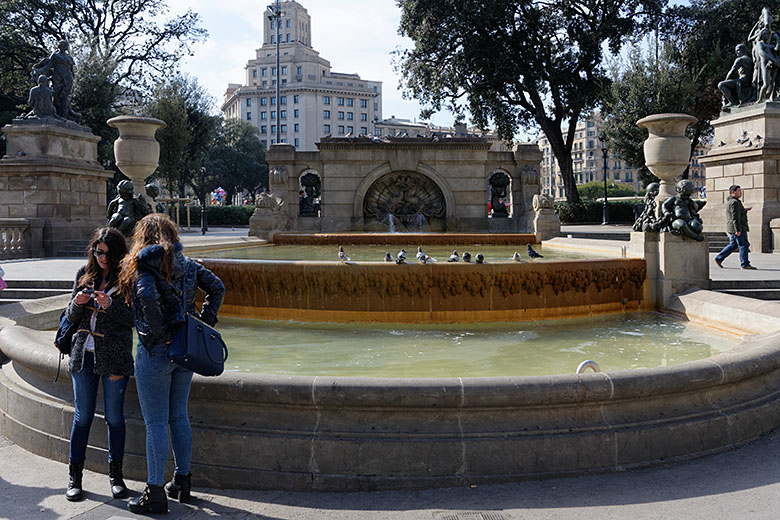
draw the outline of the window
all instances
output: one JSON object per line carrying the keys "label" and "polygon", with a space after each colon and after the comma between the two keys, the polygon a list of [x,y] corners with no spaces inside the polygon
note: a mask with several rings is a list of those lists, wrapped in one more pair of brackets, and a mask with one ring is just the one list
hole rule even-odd
{"label": "window", "polygon": [[262,75],[263,77],[267,77],[268,75],[268,70],[267,68],[263,68],[262,71]]}
{"label": "window", "polygon": [[291,37],[290,33],[286,33],[286,40],[284,41],[289,42],[291,41]]}
{"label": "window", "polygon": [[262,125],[260,129],[262,135],[263,134],[267,134],[267,127],[266,125]]}
{"label": "window", "polygon": [[629,182],[633,182],[633,175],[631,171],[627,171],[626,174],[626,181]]}
{"label": "window", "polygon": [[360,99],[360,107],[363,108],[367,108],[367,100],[365,99]]}
{"label": "window", "polygon": [[270,103],[272,106],[276,105],[276,97],[271,97],[270,100],[271,100]]}
{"label": "window", "polygon": [[287,75],[287,66],[282,66],[281,69],[281,74],[283,75]]}
{"label": "window", "polygon": [[347,98],[346,101],[347,106],[353,106],[353,98]]}
{"label": "window", "polygon": [[342,97],[338,97],[340,98],[337,98],[337,104],[340,106],[344,106],[345,102],[345,98]]}
{"label": "window", "polygon": [[274,44],[275,42],[275,35],[271,35],[271,42],[269,43]]}
{"label": "window", "polygon": [[290,28],[291,24],[291,20],[289,19],[288,19],[284,22],[286,22],[286,27],[289,28]]}
{"label": "window", "polygon": [[252,118],[252,114],[251,112],[247,112],[246,117],[247,120],[251,120]]}
{"label": "window", "polygon": [[340,120],[344,120],[345,118],[345,113],[343,111],[339,111],[338,114],[338,119]]}
{"label": "window", "polygon": [[595,145],[593,140],[588,140],[588,145],[587,143],[588,148],[594,148]]}
{"label": "window", "polygon": [[300,146],[299,139],[300,138],[295,138],[294,140],[294,144],[296,148]]}
{"label": "window", "polygon": [[323,104],[328,105],[330,104],[330,96],[323,96]]}
{"label": "window", "polygon": [[361,134],[364,135],[368,135],[368,131],[367,127],[361,127]]}
{"label": "window", "polygon": [[348,133],[352,133],[354,132],[354,128],[351,126],[347,126],[347,131]]}
{"label": "window", "polygon": [[353,112],[347,112],[347,120],[352,120],[354,119],[353,115],[354,116]]}
{"label": "window", "polygon": [[272,139],[271,142],[272,146],[274,144],[276,144],[276,140],[274,139]]}
{"label": "window", "polygon": [[299,109],[294,109],[294,117],[297,118],[299,117]]}
{"label": "window", "polygon": [[276,127],[277,129],[276,125],[272,125],[271,128],[271,133],[275,134],[276,132]]}
{"label": "window", "polygon": [[339,127],[338,125],[338,132],[340,135],[344,135],[344,126],[340,125]]}
{"label": "window", "polygon": [[323,114],[324,119],[329,119],[331,114],[329,110],[325,110]]}
{"label": "window", "polygon": [[361,113],[360,116],[360,120],[363,121],[367,121],[367,114],[365,113]]}
{"label": "window", "polygon": [[298,104],[299,102],[299,95],[294,95],[294,104]]}
{"label": "window", "polygon": [[262,98],[261,97],[260,102],[261,106],[267,106],[268,102],[268,98],[264,98],[266,97]]}
{"label": "window", "polygon": [[620,173],[621,172],[618,171],[614,172],[614,178],[615,180],[619,180],[620,178]]}
{"label": "window", "polygon": [[274,67],[270,70],[272,71],[271,74],[273,76],[277,76],[277,71],[276,67]]}
{"label": "window", "polygon": [[271,120],[276,119],[277,112],[276,111],[272,111],[271,114]]}
{"label": "window", "polygon": [[253,70],[252,72],[253,76],[253,78],[257,78],[257,70]]}
{"label": "window", "polygon": [[296,74],[298,75],[302,75],[302,68],[303,67],[299,66],[297,67],[296,68]]}
{"label": "window", "polygon": [[280,110],[280,118],[282,119],[286,119],[287,117],[287,112],[286,110],[282,110],[281,112]]}
{"label": "window", "polygon": [[281,85],[286,85],[287,83],[287,79],[282,79],[281,81]]}
{"label": "window", "polygon": [[263,120],[267,120],[267,112],[263,111],[262,113],[261,111],[260,119]]}
{"label": "window", "polygon": [[246,101],[246,105],[247,107],[251,107],[252,98],[251,100],[251,98],[247,98]]}
{"label": "window", "polygon": [[287,125],[283,124],[280,127],[280,132],[282,133],[286,133],[287,131]]}
{"label": "window", "polygon": [[324,124],[323,130],[325,134],[330,134],[331,132],[331,126],[327,124],[325,126]]}
{"label": "window", "polygon": [[287,103],[287,96],[281,96],[280,99],[280,104],[282,105],[286,105]]}
{"label": "window", "polygon": [[374,135],[376,136],[380,136],[382,135],[382,131],[381,128],[375,128]]}
{"label": "window", "polygon": [[295,132],[299,132],[300,128],[299,130],[299,125],[300,124],[296,123],[294,125],[294,130]]}
{"label": "window", "polygon": [[374,102],[374,110],[375,112],[378,111],[378,102]]}
{"label": "window", "polygon": [[263,82],[262,80],[262,86],[265,87],[266,87],[268,82],[264,80]]}

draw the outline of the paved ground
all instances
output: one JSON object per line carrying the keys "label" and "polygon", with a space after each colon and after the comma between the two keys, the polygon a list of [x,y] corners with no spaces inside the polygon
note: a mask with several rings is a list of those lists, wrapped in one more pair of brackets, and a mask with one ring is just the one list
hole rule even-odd
{"label": "paved ground", "polygon": [[[735,450],[682,463],[620,473],[499,485],[430,490],[363,493],[307,493],[196,489],[197,500],[191,506],[170,502],[170,518],[222,518],[371,520],[376,519],[432,520],[607,519],[775,519],[780,517],[780,432],[763,438]],[[86,501],[69,504],[63,495],[67,480],[67,466],[29,453],[0,436],[0,518],[27,519],[114,519],[135,517],[126,511],[125,500],[111,500],[106,475],[85,471]],[[70,280],[83,259],[49,259],[3,262],[9,281],[43,277]],[[752,261],[759,271],[739,270],[736,256],[729,258],[722,270],[711,264],[713,279],[780,279],[780,255],[752,254]],[[206,241],[220,241],[245,236],[246,230],[215,229],[207,235]],[[200,234],[183,234],[185,244],[196,245],[202,238]],[[143,489],[143,482],[128,482],[135,496]]]}

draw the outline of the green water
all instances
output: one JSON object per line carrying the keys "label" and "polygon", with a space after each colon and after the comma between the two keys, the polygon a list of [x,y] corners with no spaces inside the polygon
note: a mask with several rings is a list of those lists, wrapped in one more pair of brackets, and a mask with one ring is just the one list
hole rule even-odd
{"label": "green water", "polygon": [[[313,246],[289,245],[266,245],[253,247],[202,253],[196,255],[201,258],[259,259],[270,260],[295,260],[338,261],[338,246],[331,245]],[[510,262],[515,250],[521,255],[523,261],[529,261],[525,246],[496,246],[462,245],[460,246],[426,246],[422,248],[426,254],[435,258],[440,262],[446,262],[455,248],[461,256],[466,251],[471,253],[473,263],[478,252],[482,253],[487,261],[493,263]],[[394,260],[401,247],[407,251],[407,263],[416,263],[417,245],[411,244],[404,246],[364,245],[356,246],[344,246],[345,251],[352,261],[362,262],[369,261],[383,261],[386,252],[390,253]],[[534,261],[539,262],[555,260],[593,259],[599,256],[585,252],[560,251],[553,248],[545,248],[540,245],[533,245],[534,249],[545,257]]]}
{"label": "green water", "polygon": [[411,325],[369,325],[278,322],[221,317],[219,327],[230,350],[225,370],[274,374],[388,377],[475,377],[543,375],[573,373],[582,361],[592,358],[605,371],[672,365],[708,357],[733,348],[739,341],[736,337],[719,334],[657,313],[633,313],[593,318],[564,319],[532,322],[491,324]]}

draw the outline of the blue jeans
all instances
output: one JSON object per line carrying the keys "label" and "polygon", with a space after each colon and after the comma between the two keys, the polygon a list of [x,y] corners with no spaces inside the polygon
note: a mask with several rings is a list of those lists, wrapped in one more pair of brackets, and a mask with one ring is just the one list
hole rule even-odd
{"label": "blue jeans", "polygon": [[169,361],[166,348],[154,349],[150,352],[138,343],[135,368],[135,377],[139,401],[146,426],[146,452],[148,477],[147,481],[148,485],[162,486],[165,482],[165,471],[169,449],[168,427],[170,427],[170,443],[173,449],[176,474],[189,475],[192,449],[192,433],[187,408],[189,394],[193,372]]}
{"label": "blue jeans", "polygon": [[715,258],[719,262],[721,262],[733,252],[739,248],[739,255],[741,267],[744,267],[750,265],[749,256],[748,258],[750,244],[749,244],[746,232],[742,232],[739,237],[735,234],[729,234],[729,242]]}
{"label": "blue jeans", "polygon": [[102,376],[94,373],[94,353],[85,351],[82,371],[71,374],[73,384],[75,413],[70,440],[69,463],[82,463],[85,459],[91,424],[94,417],[99,383],[102,383],[104,400],[104,415],[108,430],[109,461],[123,461],[126,431],[123,405],[128,378],[126,376],[112,382],[107,374]]}

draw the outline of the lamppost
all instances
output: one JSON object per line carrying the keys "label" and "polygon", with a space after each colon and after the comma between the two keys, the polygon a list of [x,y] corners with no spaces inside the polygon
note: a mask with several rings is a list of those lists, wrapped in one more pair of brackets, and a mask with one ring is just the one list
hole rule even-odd
{"label": "lamppost", "polygon": [[202,235],[205,235],[208,230],[207,221],[207,211],[206,207],[207,201],[207,195],[205,187],[205,174],[206,168],[202,166],[199,171],[200,175],[200,183],[202,196],[201,213],[201,229]]}
{"label": "lamppost", "polygon": [[269,5],[267,9],[267,16],[276,30],[276,111],[277,115],[276,122],[276,144],[281,143],[281,138],[280,109],[281,105],[280,90],[281,79],[280,58],[280,34],[281,18],[284,14],[280,9],[279,0],[276,0],[275,4]]}
{"label": "lamppost", "polygon": [[603,218],[602,225],[607,225],[609,222],[608,195],[607,194],[607,163],[608,151],[606,143],[605,136],[603,131],[599,133],[599,138],[602,144],[603,162],[604,193],[603,202]]}

